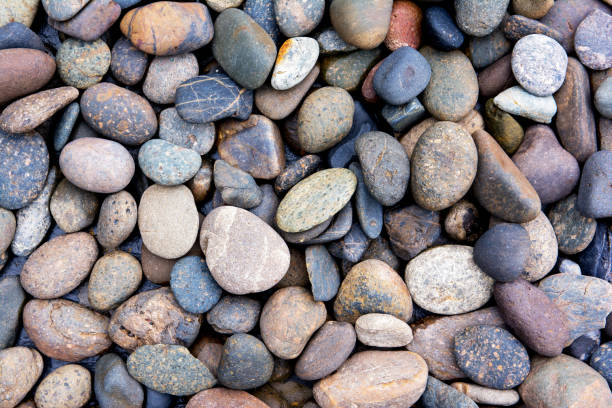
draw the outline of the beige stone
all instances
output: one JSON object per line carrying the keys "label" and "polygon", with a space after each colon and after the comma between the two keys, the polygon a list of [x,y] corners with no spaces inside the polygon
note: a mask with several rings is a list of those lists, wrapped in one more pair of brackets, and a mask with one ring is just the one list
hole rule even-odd
{"label": "beige stone", "polygon": [[355,328],[359,341],[366,345],[374,347],[400,347],[408,344],[413,340],[412,331],[409,325],[401,320],[391,315],[378,313],[369,313],[358,318],[355,324]]}
{"label": "beige stone", "polygon": [[517,391],[513,390],[500,390],[484,387],[479,385],[461,382],[456,382],[450,385],[454,388],[466,395],[475,402],[481,404],[489,404],[497,406],[510,406],[516,404],[519,400],[519,395]]}

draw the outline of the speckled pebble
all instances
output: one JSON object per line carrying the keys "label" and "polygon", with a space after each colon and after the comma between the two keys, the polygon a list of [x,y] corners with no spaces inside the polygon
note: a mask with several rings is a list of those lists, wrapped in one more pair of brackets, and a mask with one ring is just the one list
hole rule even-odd
{"label": "speckled pebble", "polygon": [[21,322],[21,312],[26,299],[26,295],[21,286],[19,281],[19,277],[15,276],[5,276],[0,279],[0,350],[13,346],[15,341],[18,336],[18,329]]}
{"label": "speckled pebble", "polygon": [[308,37],[294,37],[285,41],[279,50],[271,79],[271,84],[274,89],[279,90],[287,90],[299,84],[310,72],[317,61],[319,54],[319,45],[315,39]]}
{"label": "speckled pebble", "polygon": [[607,381],[609,385],[612,384],[612,342],[608,342],[603,344],[593,353],[591,357],[590,362],[591,367],[598,371]]}
{"label": "speckled pebble", "polygon": [[40,0],[23,0],[21,1],[16,1],[4,2],[1,10],[0,8],[0,27],[11,22],[19,22],[30,28],[36,14]]}
{"label": "speckled pebble", "polygon": [[96,362],[94,376],[94,388],[95,396],[101,408],[113,408],[117,407],[130,408],[141,408],[144,400],[144,393],[141,385],[128,374],[126,366],[121,357],[116,354],[106,354]]}
{"label": "speckled pebble", "polygon": [[321,66],[321,76],[328,85],[341,88],[350,92],[359,89],[368,73],[382,56],[382,51],[380,47],[370,50],[360,50],[352,52],[328,56],[322,59]]}
{"label": "speckled pebble", "polygon": [[273,368],[273,358],[262,341],[248,334],[241,333],[235,334],[226,340],[218,369],[218,377],[220,384],[233,389],[243,390],[256,388],[268,382],[272,374]]}
{"label": "speckled pebble", "polygon": [[93,223],[97,214],[99,206],[99,201],[95,194],[80,189],[64,178],[58,185],[50,199],[49,205],[51,214],[58,225],[64,232],[70,233],[79,231]]}
{"label": "speckled pebble", "polygon": [[612,67],[612,16],[608,13],[601,10],[595,10],[589,13],[576,29],[574,40],[575,50],[582,63],[587,67],[594,70],[603,70]]}
{"label": "speckled pebble", "polygon": [[42,408],[80,408],[90,399],[91,393],[91,374],[85,367],[75,364],[69,364],[56,369],[44,378],[37,387],[34,399],[37,407]]}
{"label": "speckled pebble", "polygon": [[326,248],[322,245],[314,245],[306,248],[305,252],[306,266],[310,282],[312,287],[312,291],[315,301],[328,301],[333,299],[336,295],[341,281],[338,267]]}
{"label": "speckled pebble", "polygon": [[172,56],[158,56],[153,59],[150,64],[143,85],[143,93],[150,101],[160,104],[167,104],[174,103],[176,91],[177,87],[186,81],[197,76],[199,71],[199,66],[196,57],[189,53]]}
{"label": "speckled pebble", "polygon": [[556,235],[560,251],[569,255],[578,253],[584,250],[591,242],[595,235],[597,223],[594,219],[584,216],[576,207],[577,196],[573,194],[568,197],[556,203],[549,213],[549,218]]}
{"label": "speckled pebble", "polygon": [[193,256],[189,256],[181,259],[175,263],[171,271],[170,286],[177,301],[183,309],[191,313],[204,313],[211,309],[219,300],[222,294],[222,290],[213,278],[203,258]]}
{"label": "speckled pebble", "polygon": [[521,398],[516,390],[498,390],[469,383],[461,382],[456,382],[451,384],[452,387],[464,394],[473,401],[482,404],[491,404],[497,406],[509,406],[517,404]]}
{"label": "speckled pebble", "polygon": [[102,311],[107,311],[115,308],[132,295],[139,287],[142,277],[142,269],[138,260],[128,253],[121,251],[113,251],[98,259],[93,267],[88,283],[88,297],[89,303],[94,309]]}
{"label": "speckled pebble", "polygon": [[416,204],[401,208],[396,208],[386,211],[384,218],[385,229],[389,237],[391,247],[396,255],[400,258],[406,260],[410,260],[427,248],[433,245],[441,236],[441,230],[440,215],[438,212],[425,210]]}
{"label": "speckled pebble", "polygon": [[202,163],[200,155],[196,151],[178,146],[162,139],[154,139],[143,144],[139,151],[138,158],[139,167],[145,175],[159,185],[168,186],[173,186],[182,184],[193,177],[199,169]]}
{"label": "speckled pebble", "polygon": [[509,4],[510,0],[454,0],[457,23],[460,29],[467,34],[477,37],[481,37],[489,34],[501,23]]}
{"label": "speckled pebble", "polygon": [[97,231],[96,237],[98,242],[105,248],[110,249],[115,248],[128,238],[137,223],[137,207],[136,202],[130,193],[126,191],[122,191],[107,196],[101,204],[98,221],[96,229]]}
{"label": "speckled pebble", "polygon": [[244,296],[225,295],[207,314],[207,320],[216,332],[226,334],[243,333],[247,333],[254,329],[258,322],[261,309],[260,301]]}
{"label": "speckled pebble", "polygon": [[294,37],[306,35],[312,31],[319,23],[323,17],[325,6],[325,0],[274,0],[274,11],[277,22],[281,32],[288,37]]}
{"label": "speckled pebble", "polygon": [[100,82],[109,69],[111,62],[111,51],[105,42],[101,40],[97,40],[92,42],[87,42],[70,38],[63,42],[56,55],[57,69],[61,79],[68,85],[76,87],[80,89],[85,89]]}
{"label": "speckled pebble", "polygon": [[195,150],[200,155],[204,155],[212,149],[215,139],[215,127],[214,123],[199,124],[197,123],[190,123],[182,119],[175,108],[168,108],[161,112],[159,118],[159,137],[164,140],[184,148]]}
{"label": "speckled pebble", "polygon": [[557,104],[552,96],[539,97],[529,93],[519,86],[514,86],[503,91],[494,98],[494,102],[497,107],[506,112],[515,115],[521,116],[539,123],[550,124],[557,111]]}
{"label": "speckled pebble", "polygon": [[126,85],[134,85],[141,81],[145,74],[148,64],[148,56],[137,48],[125,37],[121,37],[113,46],[111,54],[111,63],[110,68],[113,75],[117,80]]}

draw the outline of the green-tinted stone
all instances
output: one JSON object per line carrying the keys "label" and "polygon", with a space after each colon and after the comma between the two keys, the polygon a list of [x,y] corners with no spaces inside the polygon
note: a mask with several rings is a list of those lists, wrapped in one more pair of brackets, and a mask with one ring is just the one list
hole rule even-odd
{"label": "green-tinted stone", "polygon": [[469,42],[467,53],[475,69],[481,69],[491,64],[499,59],[509,52],[512,47],[512,43],[508,40],[506,38],[501,30],[497,29],[492,33],[483,37],[472,37]]}
{"label": "green-tinted stone", "polygon": [[105,255],[96,262],[91,273],[88,284],[88,297],[90,305],[95,309],[104,311],[112,309],[116,307],[128,298],[138,287],[142,278],[142,269],[140,264],[136,258],[126,252],[120,251],[114,251]]}
{"label": "green-tinted stone", "polygon": [[232,335],[225,343],[218,370],[218,377],[221,384],[230,388],[243,390],[255,388],[264,385],[270,378],[273,371],[274,361],[272,356],[262,341],[253,336],[242,333]]}
{"label": "green-tinted stone", "polygon": [[111,51],[105,42],[101,40],[97,40],[92,42],[87,42],[70,38],[63,42],[57,53],[56,60],[58,72],[62,80],[67,84],[81,89],[85,89],[95,84],[100,82],[110,67],[111,61]]}
{"label": "green-tinted stone", "polygon": [[512,154],[519,148],[524,136],[524,131],[520,124],[516,121],[512,115],[501,110],[494,104],[493,99],[489,99],[485,105],[484,117],[487,129],[504,150],[507,154]]}
{"label": "green-tinted stone", "polygon": [[323,59],[321,68],[322,76],[326,83],[332,86],[336,86],[344,89],[348,91],[353,91],[359,88],[359,87],[369,71],[381,57],[381,52],[379,48],[367,51],[363,50],[353,52],[348,54],[344,54],[333,56],[329,56]]}
{"label": "green-tinted stone", "polygon": [[276,219],[279,228],[287,232],[302,232],[322,223],[340,211],[349,201],[356,189],[357,179],[349,169],[335,168],[321,171],[314,174],[296,184],[287,194],[281,202],[278,208]]}
{"label": "green-tinted stone", "polygon": [[157,344],[155,345],[146,345],[139,348],[130,355],[127,360],[127,366],[129,374],[147,387],[159,392],[178,396],[191,395],[215,385],[216,381],[208,369],[202,362],[191,355],[188,349],[182,346],[174,345]]}
{"label": "green-tinted stone", "polygon": [[144,144],[139,150],[138,159],[138,163],[140,168],[145,175],[159,185],[170,186],[182,184],[193,177],[201,167],[202,161],[200,155],[194,150],[182,147],[161,139],[152,139]]}

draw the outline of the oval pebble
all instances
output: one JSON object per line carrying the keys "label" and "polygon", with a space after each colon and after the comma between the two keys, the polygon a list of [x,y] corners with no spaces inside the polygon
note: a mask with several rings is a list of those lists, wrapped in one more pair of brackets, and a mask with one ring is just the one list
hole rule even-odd
{"label": "oval pebble", "polygon": [[460,29],[467,34],[476,37],[482,37],[489,34],[501,23],[509,4],[510,0],[455,0],[454,2],[456,13],[456,20]]}
{"label": "oval pebble", "polygon": [[167,104],[174,103],[176,91],[177,87],[186,81],[197,76],[199,71],[199,66],[196,57],[190,53],[186,53],[173,56],[158,56],[153,59],[149,66],[143,85],[143,92],[149,101],[159,104]]}
{"label": "oval pebble", "polygon": [[100,207],[98,222],[96,227],[97,231],[96,238],[99,244],[108,249],[112,249],[117,247],[128,238],[136,225],[137,221],[137,204],[131,194],[126,191],[121,191],[117,193],[109,195],[105,198]]}
{"label": "oval pebble", "polygon": [[118,407],[133,408],[141,408],[144,400],[144,393],[141,385],[128,374],[126,366],[121,357],[116,354],[109,354],[103,356],[96,362],[94,376],[94,388],[95,396],[101,407],[106,408]]}
{"label": "oval pebble", "polygon": [[387,34],[391,17],[393,0],[334,0],[330,6],[329,13],[333,27],[344,41],[361,49],[368,50],[375,48],[383,42]]}
{"label": "oval pebble", "polygon": [[207,320],[216,332],[226,334],[243,333],[247,333],[254,329],[258,322],[261,309],[260,303],[256,300],[243,296],[225,295],[207,314]]}
{"label": "oval pebble", "polygon": [[408,102],[420,94],[427,86],[431,77],[431,69],[428,62],[419,52],[412,48],[406,46],[396,50],[382,62],[374,75],[373,82],[373,86],[377,94],[388,103],[394,105],[401,105]]}
{"label": "oval pebble", "polygon": [[230,388],[242,390],[251,389],[264,385],[269,380],[272,375],[274,363],[273,358],[262,341],[251,335],[241,333],[233,335],[226,340],[218,369],[218,377],[220,384]]}
{"label": "oval pebble", "polygon": [[521,226],[517,224],[502,223],[492,227],[479,238],[474,247],[474,263],[491,277],[497,281],[506,282],[511,282],[518,278],[523,271],[527,261],[531,248],[531,242],[528,232]]}
{"label": "oval pebble", "polygon": [[3,406],[10,407],[16,407],[37,382],[43,370],[43,360],[39,352],[32,348],[22,347],[12,347],[0,350],[0,367],[2,367],[2,371],[0,371],[0,382],[2,389],[3,397]]}
{"label": "oval pebble", "polygon": [[408,324],[391,315],[376,313],[371,313],[359,317],[355,323],[355,331],[360,342],[371,347],[379,347],[392,348],[405,346],[412,341],[412,332]]}
{"label": "oval pebble", "polygon": [[93,267],[88,283],[88,299],[89,303],[94,309],[102,311],[107,311],[117,307],[137,290],[140,284],[142,277],[142,269],[140,264],[134,256],[122,251],[113,251],[98,259]]}
{"label": "oval pebble", "polygon": [[213,278],[203,258],[195,256],[188,256],[181,259],[175,263],[171,271],[170,286],[177,301],[183,309],[191,313],[204,313],[211,309],[219,300],[222,294],[222,290]]}
{"label": "oval pebble", "polygon": [[110,69],[114,77],[120,82],[126,85],[134,85],[141,81],[145,74],[148,64],[147,54],[141,51],[137,48],[125,37],[121,37],[114,45],[111,52],[111,62]]}
{"label": "oval pebble", "polygon": [[66,178],[59,183],[51,197],[49,204],[51,214],[58,225],[64,232],[69,233],[76,232],[92,224],[98,211],[99,203],[96,195],[90,192],[82,190],[71,183]]}
{"label": "oval pebble", "polygon": [[97,40],[92,42],[87,42],[70,38],[63,42],[56,55],[57,69],[62,80],[68,85],[81,89],[85,89],[100,82],[109,69],[111,62],[111,51],[105,42],[101,40]]}
{"label": "oval pebble", "polygon": [[156,183],[163,186],[174,186],[182,184],[193,177],[200,168],[202,161],[200,156],[196,151],[182,147],[161,139],[152,139],[142,145],[139,150],[138,157],[139,167],[145,175]]}
{"label": "oval pebble", "polygon": [[271,79],[271,86],[277,90],[287,90],[299,84],[310,73],[318,59],[319,53],[319,47],[318,43],[315,39],[308,37],[296,37],[287,39],[279,49]]}
{"label": "oval pebble", "polygon": [[19,48],[17,49],[8,49],[0,50],[0,103],[5,103],[21,96],[27,95],[38,90],[48,83],[55,73],[56,65],[55,59],[42,51]]}
{"label": "oval pebble", "polygon": [[80,408],[90,399],[91,393],[91,374],[85,367],[75,364],[69,364],[58,368],[46,376],[37,387],[34,399],[37,407],[44,408]]}
{"label": "oval pebble", "polygon": [[612,67],[612,16],[608,13],[596,9],[587,15],[576,29],[574,40],[575,50],[582,63],[587,67],[594,70],[603,70]]}
{"label": "oval pebble", "polygon": [[325,1],[321,0],[274,0],[274,12],[279,29],[286,37],[294,37],[306,35],[312,31],[319,23],[323,17],[325,6]]}

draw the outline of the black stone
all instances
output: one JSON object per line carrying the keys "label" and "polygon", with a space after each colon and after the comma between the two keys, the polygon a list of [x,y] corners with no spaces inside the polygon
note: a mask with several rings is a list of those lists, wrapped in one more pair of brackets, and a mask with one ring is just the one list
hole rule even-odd
{"label": "black stone", "polygon": [[449,51],[457,49],[463,44],[464,36],[460,29],[456,25],[454,20],[446,10],[440,7],[431,7],[424,11],[423,30],[423,38],[428,39],[430,44],[435,48],[445,51]]}
{"label": "black stone", "polygon": [[343,237],[349,232],[353,222],[353,213],[350,201],[335,217],[328,229],[317,237],[303,243],[310,245],[326,243],[334,241]]}
{"label": "black stone", "polygon": [[1,27],[0,28],[0,50],[12,48],[23,48],[36,49],[45,52],[47,51],[41,40],[31,29],[19,22],[12,22]]}
{"label": "black stone", "polygon": [[274,361],[271,354],[267,349],[263,342],[253,336],[246,334],[235,334],[226,340],[218,370],[218,379],[221,384],[229,388],[244,390],[256,388],[266,383],[270,378],[273,371]]}
{"label": "black stone", "polygon": [[345,259],[352,262],[358,262],[369,245],[369,239],[363,232],[358,223],[354,223],[348,233],[339,240],[332,243],[328,246],[329,252],[337,258]]}
{"label": "black stone", "polygon": [[573,341],[569,348],[570,354],[574,357],[582,361],[587,362],[599,346],[601,341],[601,334],[599,330],[594,330],[589,332],[582,335]]}
{"label": "black stone", "polygon": [[581,270],[584,275],[593,276],[607,281],[612,283],[612,230],[605,223],[598,223],[596,230],[595,236],[589,245],[584,251],[580,253],[578,260]]}
{"label": "black stone", "polygon": [[314,245],[306,248],[305,253],[305,258],[309,279],[311,283],[313,296],[315,301],[329,301],[335,297],[338,291],[340,284],[340,275],[338,267],[326,248],[322,245]]}
{"label": "black stone", "polygon": [[517,224],[502,223],[494,226],[482,235],[475,244],[473,256],[476,264],[487,274],[497,281],[506,282],[511,282],[518,278],[524,269],[530,252],[531,244],[528,232],[521,225]]}
{"label": "black stone", "polygon": [[316,172],[320,168],[321,162],[321,158],[316,155],[306,155],[287,165],[285,169],[277,177],[275,181],[274,188],[278,194],[285,193],[301,180]]}
{"label": "black stone", "polygon": [[280,38],[280,32],[276,20],[274,8],[274,2],[269,0],[246,0],[244,4],[243,11],[247,14],[268,33],[275,43],[279,46]]}

